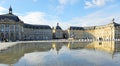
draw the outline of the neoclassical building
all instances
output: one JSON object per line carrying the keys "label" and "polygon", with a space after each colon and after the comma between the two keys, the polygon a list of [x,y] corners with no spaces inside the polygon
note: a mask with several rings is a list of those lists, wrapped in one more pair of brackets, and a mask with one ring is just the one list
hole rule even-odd
{"label": "neoclassical building", "polygon": [[52,39],[52,30],[50,26],[46,25],[34,25],[28,24],[24,24],[24,32],[25,30],[24,35],[24,40],[48,40]]}
{"label": "neoclassical building", "polygon": [[59,23],[56,24],[58,25],[54,28],[55,27],[52,28],[53,34],[53,38],[56,39],[63,39],[63,31],[61,27],[60,28]]}
{"label": "neoclassical building", "polygon": [[46,25],[35,25],[27,24],[20,20],[18,16],[17,16],[12,13],[12,9],[10,5],[9,12],[10,13],[6,14],[0,15],[0,41],[14,41],[29,40],[48,40],[52,39],[52,30],[50,26]]}
{"label": "neoclassical building", "polygon": [[58,39],[62,39],[66,38],[65,39],[69,38],[76,39],[84,39],[101,40],[111,40],[120,39],[120,24],[119,24],[113,21],[115,20],[113,18],[112,22],[106,25],[98,26],[82,27],[70,26],[69,29],[65,30],[61,30],[63,29],[59,26],[59,24],[58,22],[56,27],[51,29],[51,27],[47,25],[37,25],[27,24],[20,20],[18,16],[17,16],[12,13],[12,9],[10,6],[9,11],[9,13],[1,15],[0,16],[0,41],[13,41],[34,40],[43,40]]}
{"label": "neoclassical building", "polygon": [[12,13],[12,9],[10,6],[9,11],[9,13],[7,14],[0,15],[0,39],[1,41],[6,40],[14,41],[18,40],[22,40],[23,39],[22,34],[23,36],[23,25],[24,25],[23,21],[22,21],[18,18],[19,17],[15,15]]}
{"label": "neoclassical building", "polygon": [[69,38],[78,39],[86,39],[101,40],[111,40],[120,39],[120,24],[114,22],[114,18],[112,21],[112,22],[106,25],[98,26],[83,27],[70,26],[70,28],[68,30],[68,34]]}

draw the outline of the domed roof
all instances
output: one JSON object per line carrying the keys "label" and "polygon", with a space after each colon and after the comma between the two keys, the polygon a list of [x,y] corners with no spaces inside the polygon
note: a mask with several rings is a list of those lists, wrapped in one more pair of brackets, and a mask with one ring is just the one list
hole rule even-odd
{"label": "domed roof", "polygon": [[9,11],[12,11],[12,7],[10,5]]}
{"label": "domed roof", "polygon": [[119,24],[115,22],[114,23],[115,19],[113,18],[111,23],[109,24],[113,24],[115,26],[120,26],[120,24]]}
{"label": "domed roof", "polygon": [[56,26],[56,29],[62,30],[60,26]]}
{"label": "domed roof", "polygon": [[9,12],[10,13],[6,14],[0,15],[0,22],[20,22],[21,20],[17,17],[19,16],[17,16],[12,13],[12,9],[10,5]]}
{"label": "domed roof", "polygon": [[0,21],[5,21],[9,22],[12,21],[17,22],[21,21],[18,17],[18,16],[11,14],[3,14],[5,15],[0,15]]}
{"label": "domed roof", "polygon": [[62,30],[60,26],[59,27],[59,23],[57,23],[56,29],[58,30]]}

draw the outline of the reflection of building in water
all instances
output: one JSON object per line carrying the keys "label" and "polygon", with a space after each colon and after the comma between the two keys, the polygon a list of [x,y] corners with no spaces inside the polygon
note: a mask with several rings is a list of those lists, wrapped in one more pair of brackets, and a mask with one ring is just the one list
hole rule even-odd
{"label": "reflection of building in water", "polygon": [[69,42],[62,43],[60,42],[55,42],[57,43],[52,43],[52,47],[54,50],[55,48],[57,52],[58,51],[63,47],[61,46],[66,46],[66,48],[71,49],[81,49],[87,46],[90,42],[73,42],[75,43]]}
{"label": "reflection of building in water", "polygon": [[114,46],[114,44],[115,46],[114,41],[105,41],[103,42],[93,42],[94,48],[96,49],[103,50],[108,52],[112,52],[113,53],[115,49]]}
{"label": "reflection of building in water", "polygon": [[70,41],[67,46],[67,48],[71,49],[70,48]]}
{"label": "reflection of building in water", "polygon": [[[45,51],[43,52],[48,51],[50,50],[52,46],[51,47],[51,43],[32,43],[34,44],[30,43],[26,44],[27,43],[23,44],[17,44],[17,45],[5,50],[1,51],[0,52],[0,63],[5,64],[9,64],[10,65],[16,63],[23,55],[24,57],[24,54],[33,52],[37,51],[41,52]],[[7,59],[7,60],[6,61],[6,59]]]}
{"label": "reflection of building in water", "polygon": [[114,43],[114,46],[115,52],[120,52],[120,41],[118,41]]}
{"label": "reflection of building in water", "polygon": [[120,42],[111,41],[107,41],[99,42],[95,41],[97,42],[94,42],[90,44],[87,45],[86,48],[89,48],[97,50],[101,50],[106,51],[112,53],[119,52],[120,50]]}
{"label": "reflection of building in water", "polygon": [[52,48],[55,49],[56,49],[56,44],[54,43],[52,43]]}
{"label": "reflection of building in water", "polygon": [[59,54],[59,52],[62,47],[62,46],[66,46],[67,48],[68,43],[66,42],[67,43],[56,42],[54,43],[52,43],[52,47],[55,51],[56,49],[57,54]]}
{"label": "reflection of building in water", "polygon": [[[10,48],[6,50],[0,52],[0,63],[7,64],[13,64],[19,60],[24,54],[34,52],[36,51],[41,52],[48,52],[51,48],[55,50],[51,50],[54,52],[52,53],[57,52],[54,54],[58,55],[59,54],[66,49],[68,51],[69,49],[69,51],[74,49],[75,50],[85,49],[83,48],[88,49],[101,50],[109,52],[113,54],[117,52],[120,52],[120,42],[109,41],[105,41],[103,42],[91,42],[93,43],[87,42],[79,42],[69,43],[71,42],[67,43],[68,42],[64,43],[59,42],[57,43],[39,43],[29,44],[31,43],[25,44],[17,44],[17,45]],[[63,48],[64,45],[64,49]],[[62,48],[63,50],[61,50]]]}

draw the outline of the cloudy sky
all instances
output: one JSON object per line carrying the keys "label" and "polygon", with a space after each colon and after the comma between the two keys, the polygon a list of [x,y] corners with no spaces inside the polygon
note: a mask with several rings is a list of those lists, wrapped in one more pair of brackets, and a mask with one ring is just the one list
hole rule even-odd
{"label": "cloudy sky", "polygon": [[20,17],[20,19],[26,23],[34,24],[45,25],[56,26],[57,21],[58,22],[60,26],[64,29],[66,29],[70,26],[89,26],[102,25],[110,23],[113,18],[115,18],[115,22],[120,23],[120,0],[0,0],[0,14],[4,14],[8,13],[8,9],[10,6],[11,5],[13,9],[13,13],[18,16]]}

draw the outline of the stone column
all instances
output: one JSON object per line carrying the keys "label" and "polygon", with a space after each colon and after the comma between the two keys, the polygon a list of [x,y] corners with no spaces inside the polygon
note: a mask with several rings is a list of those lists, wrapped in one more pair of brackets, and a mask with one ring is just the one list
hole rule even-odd
{"label": "stone column", "polygon": [[9,34],[8,32],[9,36],[9,42],[11,39],[10,40],[11,35],[10,37],[11,32],[10,34],[11,29],[11,25],[9,25]]}
{"label": "stone column", "polygon": [[13,37],[15,42],[16,39],[16,29],[15,31],[16,26],[15,28],[16,25],[14,23],[14,37]]}
{"label": "stone column", "polygon": [[18,35],[20,41],[21,39],[21,27],[22,26],[18,25],[18,31],[19,37]]}
{"label": "stone column", "polygon": [[113,38],[113,30],[112,32],[113,27],[111,25],[111,41]]}
{"label": "stone column", "polygon": [[4,35],[3,39],[4,38],[7,37],[5,35],[6,31],[5,33],[5,24],[2,25],[4,26],[3,29],[4,33],[3,31]]}

